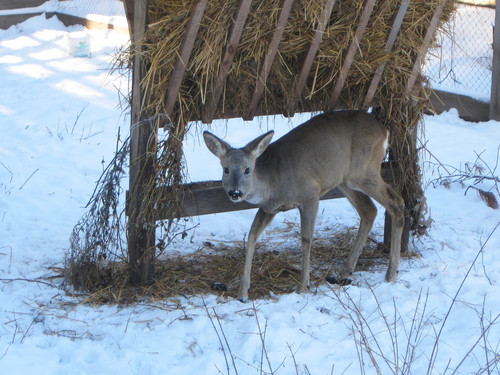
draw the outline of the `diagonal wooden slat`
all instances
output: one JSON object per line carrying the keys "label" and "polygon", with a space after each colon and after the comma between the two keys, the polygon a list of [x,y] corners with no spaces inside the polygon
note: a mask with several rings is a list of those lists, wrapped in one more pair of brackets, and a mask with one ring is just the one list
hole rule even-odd
{"label": "diagonal wooden slat", "polygon": [[296,0],[284,0],[283,6],[278,20],[277,25],[262,66],[250,104],[244,118],[246,120],[252,120],[255,115],[257,108],[265,88],[266,82],[277,53],[278,47],[281,40],[293,5]]}
{"label": "diagonal wooden slat", "polygon": [[330,107],[334,107],[338,100],[343,87],[347,78],[348,73],[353,63],[356,52],[359,48],[359,43],[365,31],[370,18],[377,0],[366,0],[365,2],[363,11],[353,39],[345,56],[343,64],[338,76],[330,101]]}
{"label": "diagonal wooden slat", "polygon": [[336,0],[327,0],[323,10],[316,30],[313,39],[310,44],[303,63],[293,94],[293,110],[295,109],[297,104],[300,99],[315,57],[318,50],[325,30]]}
{"label": "diagonal wooden slat", "polygon": [[[403,20],[408,8],[410,0],[403,0],[401,4],[397,14],[394,20],[393,25],[385,46],[384,51],[389,54],[395,43],[398,34],[402,24]],[[387,63],[385,61],[377,68],[375,72],[369,87],[363,104],[363,108],[368,108],[371,104],[375,95],[376,90],[379,84]]]}
{"label": "diagonal wooden slat", "polygon": [[202,122],[208,124],[212,122],[228,75],[230,71],[237,48],[239,43],[250,8],[252,0],[241,0],[238,7],[235,17],[235,21],[232,27],[221,64],[218,76],[216,80],[212,94],[212,97],[202,116]]}
{"label": "diagonal wooden slat", "polygon": [[166,93],[165,108],[167,114],[171,115],[174,107],[189,60],[198,32],[199,28],[208,0],[198,0],[192,7],[190,18],[187,27],[172,73],[169,84],[168,89]]}
{"label": "diagonal wooden slat", "polygon": [[430,22],[424,38],[424,40],[420,48],[411,74],[408,80],[407,87],[407,94],[410,94],[413,89],[414,85],[416,81],[429,46],[439,23],[439,21],[445,5],[448,0],[442,0],[435,10]]}

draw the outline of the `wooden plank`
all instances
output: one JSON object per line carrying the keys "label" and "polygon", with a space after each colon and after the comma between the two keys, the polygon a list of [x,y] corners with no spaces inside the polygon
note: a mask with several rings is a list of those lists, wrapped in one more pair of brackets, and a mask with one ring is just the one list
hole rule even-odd
{"label": "wooden plank", "polygon": [[1,0],[0,3],[0,10],[8,10],[17,9],[32,8],[37,7],[49,0]]}
{"label": "wooden plank", "polygon": [[436,90],[432,90],[430,97],[431,107],[427,111],[433,114],[439,114],[452,108],[456,108],[459,113],[459,117],[467,121],[479,122],[482,121],[488,121],[490,116],[490,103],[480,101],[464,95]]}
{"label": "wooden plank", "polygon": [[[403,20],[408,8],[410,0],[403,0],[401,4],[397,14],[394,20],[391,31],[388,38],[384,49],[387,54],[391,51],[394,45],[400,30]],[[387,63],[385,61],[377,68],[375,72],[369,87],[363,104],[363,108],[367,108],[371,106],[377,88],[379,84]]]}
{"label": "wooden plank", "polygon": [[252,0],[240,0],[239,6],[235,16],[235,21],[232,27],[221,64],[220,70],[214,86],[211,99],[205,111],[203,111],[202,122],[208,124],[212,122],[226,81],[232,66],[233,60],[239,43],[250,8]]}
{"label": "wooden plank", "polygon": [[155,134],[155,129],[151,121],[144,118],[141,113],[141,105],[144,93],[140,84],[143,77],[142,40],[147,24],[147,0],[136,0],[134,4],[134,34],[132,35],[134,52],[133,63],[132,90],[130,144],[130,167],[129,182],[130,190],[127,203],[128,211],[127,236],[130,271],[130,282],[136,285],[147,285],[153,283],[155,247],[155,228],[154,223],[146,222],[144,216],[141,211],[145,197],[145,186],[152,171],[152,157],[147,157],[149,149],[149,141]]}
{"label": "wooden plank", "polygon": [[134,21],[134,0],[122,0],[127,20],[129,31],[131,37],[134,33],[134,29],[133,25]]}
{"label": "wooden plank", "polygon": [[50,12],[45,14],[48,19],[54,15],[66,26],[83,25],[89,29],[104,30],[114,30],[121,33],[129,34],[129,29],[125,28],[106,23],[99,22],[76,16],[69,15],[57,12]]}
{"label": "wooden plank", "polygon": [[165,109],[167,114],[171,116],[181,86],[184,75],[188,65],[190,56],[195,43],[201,21],[207,5],[207,0],[198,0],[193,6],[191,10],[191,14],[175,64],[173,69],[168,88],[166,92],[166,100]]}
{"label": "wooden plank", "polygon": [[490,105],[489,118],[495,120],[500,120],[500,52],[500,5],[496,4],[495,19],[494,31],[493,40],[493,48],[492,77],[491,84]]}
{"label": "wooden plank", "polygon": [[284,1],[273,37],[266,55],[256,84],[255,90],[246,114],[243,120],[252,120],[256,113],[257,108],[265,88],[266,82],[277,53],[278,47],[281,40],[293,5],[296,0],[284,0]]}
{"label": "wooden plank", "polygon": [[44,13],[28,13],[24,14],[17,14],[0,16],[0,29],[5,30],[14,25],[16,25],[23,22],[32,17],[39,16],[43,14]]}
{"label": "wooden plank", "polygon": [[353,63],[356,52],[359,48],[360,41],[364,33],[376,3],[376,0],[366,0],[364,4],[364,8],[353,39],[346,54],[333,91],[330,101],[330,108],[334,107],[338,100],[343,87],[347,78],[348,73]]}
{"label": "wooden plank", "polygon": [[407,93],[410,94],[413,89],[415,83],[420,72],[422,64],[427,52],[429,46],[439,23],[439,21],[445,5],[448,0],[442,0],[436,8],[430,22],[425,35],[424,40],[420,48],[414,65],[407,84]]}
{"label": "wooden plank", "polygon": [[[182,212],[172,213],[168,207],[164,207],[159,210],[157,219],[162,220],[174,217],[185,217],[236,211],[257,208],[256,206],[246,202],[234,203],[229,200],[226,193],[222,187],[221,181],[207,181],[183,185],[181,189],[184,195]],[[383,164],[381,172],[385,181],[389,182],[393,181],[393,172],[388,165]],[[326,200],[345,197],[338,189],[333,189],[320,198]]]}
{"label": "wooden plank", "polygon": [[[226,193],[222,187],[221,181],[208,181],[199,183],[189,184],[183,187],[184,192],[183,211],[176,215],[182,217],[198,216],[203,215],[217,213],[230,212],[256,208],[258,207],[247,202],[234,203],[229,200]],[[331,199],[343,197],[343,195],[339,190],[335,189],[324,195],[321,199]],[[158,220],[162,220],[173,216],[167,207],[160,211]]]}
{"label": "wooden plank", "polygon": [[302,65],[298,80],[293,93],[293,107],[288,115],[292,115],[300,99],[313,63],[315,57],[319,48],[322,38],[331,15],[331,13],[335,4],[336,0],[327,0],[319,20],[318,25],[313,38],[309,46]]}

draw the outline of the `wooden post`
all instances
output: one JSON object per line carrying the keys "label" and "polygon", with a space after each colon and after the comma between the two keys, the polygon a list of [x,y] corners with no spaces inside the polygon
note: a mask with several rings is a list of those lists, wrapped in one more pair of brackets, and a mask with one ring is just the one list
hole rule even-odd
{"label": "wooden post", "polygon": [[147,0],[135,0],[132,15],[134,33],[131,38],[134,50],[133,65],[130,146],[130,168],[129,183],[127,236],[130,271],[130,282],[136,285],[147,285],[153,282],[155,248],[155,227],[153,219],[149,219],[141,212],[144,205],[145,186],[150,178],[152,171],[152,158],[149,152],[150,142],[156,138],[156,129],[152,122],[142,115],[142,100],[144,93],[140,85],[144,73],[142,55],[142,39],[146,29],[147,5]]}
{"label": "wooden post", "polygon": [[497,2],[496,7],[494,30],[493,41],[493,57],[492,78],[491,83],[490,106],[490,119],[495,120],[500,120],[500,54],[500,7]]}

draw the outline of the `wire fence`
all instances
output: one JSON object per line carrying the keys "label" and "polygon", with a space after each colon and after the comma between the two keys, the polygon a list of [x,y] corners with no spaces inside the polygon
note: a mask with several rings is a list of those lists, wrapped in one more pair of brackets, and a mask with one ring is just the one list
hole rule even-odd
{"label": "wire fence", "polygon": [[98,0],[66,0],[62,1],[58,0],[56,7],[58,12],[65,14],[79,17],[123,27],[127,27],[127,23],[125,13],[124,6],[121,0],[110,0],[106,1]]}
{"label": "wire fence", "polygon": [[456,13],[448,23],[445,29],[437,35],[434,47],[429,50],[424,72],[433,88],[462,94],[485,101],[490,100],[493,49],[493,28],[495,20],[495,9],[491,7],[486,7],[466,5],[459,5]]}

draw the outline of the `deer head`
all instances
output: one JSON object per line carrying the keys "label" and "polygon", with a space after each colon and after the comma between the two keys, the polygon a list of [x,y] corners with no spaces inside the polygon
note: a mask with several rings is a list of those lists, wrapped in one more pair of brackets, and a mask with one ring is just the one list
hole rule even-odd
{"label": "deer head", "polygon": [[274,131],[270,131],[258,137],[242,148],[233,148],[226,142],[209,132],[205,131],[203,134],[205,142],[209,150],[219,158],[223,169],[222,182],[223,187],[231,200],[236,203],[244,200],[251,199],[255,192],[254,179],[254,173],[256,160],[266,149],[269,145],[274,134]]}

